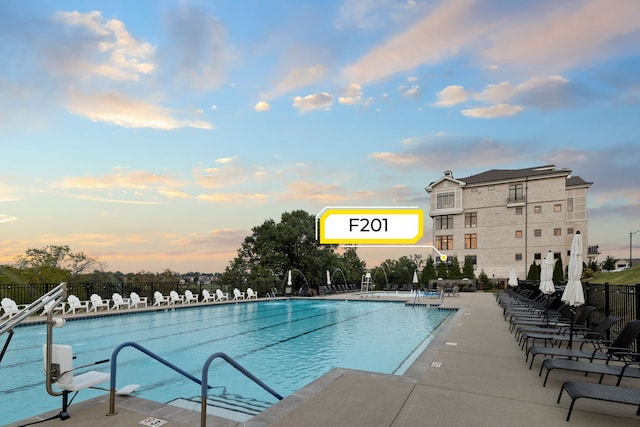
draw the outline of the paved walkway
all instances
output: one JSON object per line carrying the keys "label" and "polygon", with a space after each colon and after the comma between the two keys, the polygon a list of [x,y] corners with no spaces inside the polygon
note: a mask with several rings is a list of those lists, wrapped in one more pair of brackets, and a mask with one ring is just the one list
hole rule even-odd
{"label": "paved walkway", "polygon": [[[636,407],[588,400],[577,401],[570,423],[565,422],[569,400],[565,395],[560,405],[556,403],[561,384],[568,379],[586,380],[582,374],[558,372],[551,376],[545,388],[538,372],[542,358],[529,370],[524,355],[508,328],[493,294],[478,292],[445,298],[445,306],[461,308],[436,339],[403,376],[384,375],[352,370],[336,369],[243,424],[208,416],[207,426],[286,427],[366,426],[395,427],[425,426],[547,426],[639,426],[640,417],[635,416]],[[65,421],[55,420],[39,424],[43,426],[138,426],[142,420],[150,416],[167,421],[164,427],[200,425],[200,414],[131,397],[117,400],[118,415],[108,417],[108,396],[70,406],[71,418]],[[37,418],[9,425],[20,426]],[[40,415],[40,420],[56,413]]]}

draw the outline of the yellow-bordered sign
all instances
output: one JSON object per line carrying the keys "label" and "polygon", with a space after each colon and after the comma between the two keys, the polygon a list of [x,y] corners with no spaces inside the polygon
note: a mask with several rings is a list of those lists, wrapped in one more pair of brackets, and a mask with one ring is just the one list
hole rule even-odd
{"label": "yellow-bordered sign", "polygon": [[327,208],[319,214],[320,230],[319,240],[321,244],[410,244],[418,242],[422,238],[424,227],[424,214],[421,209],[411,208]]}

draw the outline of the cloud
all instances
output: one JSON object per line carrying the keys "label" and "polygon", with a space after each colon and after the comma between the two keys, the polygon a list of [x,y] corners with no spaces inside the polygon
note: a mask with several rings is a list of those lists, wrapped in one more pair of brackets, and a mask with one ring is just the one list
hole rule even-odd
{"label": "cloud", "polygon": [[457,85],[451,85],[444,88],[444,89],[437,93],[437,100],[434,105],[443,106],[450,106],[465,102],[467,101],[469,95],[463,86]]}
{"label": "cloud", "polygon": [[316,94],[308,95],[304,97],[296,96],[293,100],[293,106],[303,112],[311,111],[316,109],[329,110],[333,103],[333,96],[326,92]]}
{"label": "cloud", "polygon": [[5,223],[13,222],[17,220],[17,217],[7,215],[3,214],[0,214],[0,224]]}
{"label": "cloud", "polygon": [[263,95],[265,99],[272,99],[300,88],[308,86],[321,80],[326,74],[325,66],[318,64],[306,67],[298,67],[294,68],[287,73],[280,82],[279,81],[269,93]]}
{"label": "cloud", "polygon": [[515,105],[501,104],[487,107],[479,107],[461,110],[462,114],[467,117],[478,118],[494,118],[514,115],[524,110],[524,107]]}
{"label": "cloud", "polygon": [[152,173],[147,171],[139,170],[130,171],[126,170],[121,170],[118,168],[116,173],[106,175],[99,177],[84,177],[68,178],[58,182],[54,182],[51,186],[54,188],[65,189],[101,189],[120,188],[140,190],[144,190],[156,188],[159,186],[166,187],[179,187],[183,185],[181,182],[177,182],[166,176]]}
{"label": "cloud", "polygon": [[47,57],[49,69],[57,73],[76,76],[82,79],[98,76],[113,80],[138,80],[140,76],[150,74],[156,69],[155,58],[155,47],[148,43],[136,40],[128,31],[122,21],[115,19],[105,20],[99,11],[84,13],[75,11],[71,12],[56,12],[51,20],[66,27],[66,40],[69,44],[55,46]]}
{"label": "cloud", "polygon": [[313,202],[321,205],[324,204],[335,204],[346,200],[346,196],[339,194],[343,189],[335,185],[324,184],[308,181],[294,181],[287,184],[286,189],[279,198],[280,201],[291,200],[304,200]]}
{"label": "cloud", "polygon": [[236,62],[236,55],[228,44],[226,27],[219,19],[202,8],[185,6],[168,15],[166,28],[168,33],[167,38],[170,42],[159,52],[163,66],[171,76],[175,77],[178,81],[195,88],[207,90],[217,89],[225,81],[229,66]]}
{"label": "cloud", "polygon": [[254,110],[258,112],[262,112],[269,111],[270,107],[270,106],[267,102],[263,101],[259,101],[254,107]]}
{"label": "cloud", "polygon": [[339,104],[346,105],[356,105],[362,103],[362,88],[359,84],[351,83],[347,89],[344,92],[343,96],[339,96],[338,100]]}
{"label": "cloud", "polygon": [[187,119],[180,119],[173,117],[176,113],[175,111],[130,98],[123,94],[115,92],[102,93],[91,95],[82,93],[76,90],[69,91],[67,107],[71,113],[85,117],[95,122],[103,122],[129,128],[150,128],[162,130],[171,130],[188,127],[209,130],[214,129],[213,125],[206,121]]}
{"label": "cloud", "polygon": [[225,164],[232,163],[237,156],[233,156],[235,157],[229,157],[219,158],[215,160],[216,163]]}
{"label": "cloud", "polygon": [[202,194],[197,196],[197,199],[205,202],[226,203],[241,203],[245,202],[252,201],[262,202],[268,200],[268,195],[261,193],[213,193],[211,194]]}
{"label": "cloud", "polygon": [[416,85],[414,85],[409,88],[403,87],[401,88],[402,94],[404,97],[413,98],[415,99],[420,98],[421,94],[420,86]]}

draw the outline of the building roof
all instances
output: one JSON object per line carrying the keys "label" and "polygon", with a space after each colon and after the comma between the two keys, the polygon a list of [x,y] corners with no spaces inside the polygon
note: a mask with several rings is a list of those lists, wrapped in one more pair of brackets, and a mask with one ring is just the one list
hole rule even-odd
{"label": "building roof", "polygon": [[501,181],[517,180],[519,179],[537,177],[562,174],[561,175],[569,176],[572,170],[568,169],[555,169],[555,165],[544,165],[530,168],[518,169],[493,169],[485,172],[458,179],[468,184],[474,184],[487,183]]}

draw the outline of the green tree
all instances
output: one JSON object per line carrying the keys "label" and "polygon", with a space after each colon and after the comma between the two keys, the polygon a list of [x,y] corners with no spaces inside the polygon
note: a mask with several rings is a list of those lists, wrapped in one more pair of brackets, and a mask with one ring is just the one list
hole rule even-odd
{"label": "green tree", "polygon": [[[352,247],[348,247],[338,259],[338,267],[344,273],[347,283],[354,284],[358,286],[360,285],[362,274],[364,274],[366,270],[366,263],[358,257],[356,248]],[[331,274],[333,275],[335,271],[335,267],[333,270],[329,269]],[[335,275],[336,279],[340,276],[339,274]]]}
{"label": "green tree", "polygon": [[616,266],[616,263],[620,260],[611,256],[607,256],[605,260],[602,264],[602,270],[606,270],[608,271],[615,270]]}
{"label": "green tree", "polygon": [[553,281],[556,282],[563,281],[564,279],[564,270],[562,261],[561,257],[558,257],[555,264],[553,274]]}
{"label": "green tree", "polygon": [[68,245],[50,245],[37,249],[33,248],[27,249],[25,254],[16,257],[15,267],[23,272],[23,275],[28,283],[46,283],[73,282],[81,273],[92,271],[97,262],[94,258],[88,256],[82,252],[73,252]]}
{"label": "green tree", "polygon": [[470,257],[465,257],[464,265],[463,266],[462,277],[465,278],[471,279],[475,278],[474,266],[473,265],[472,258]]}
{"label": "green tree", "polygon": [[534,259],[531,265],[528,272],[527,276],[527,280],[534,281],[540,281],[541,266],[537,264]]}
{"label": "green tree", "polygon": [[437,279],[437,275],[434,258],[430,253],[427,258],[421,273],[420,278],[420,282],[424,284],[428,284],[430,280],[434,280]]}
{"label": "green tree", "polygon": [[450,258],[450,261],[448,271],[448,277],[446,278],[453,279],[459,279],[463,277],[462,274],[459,261],[456,255],[455,255]]}

